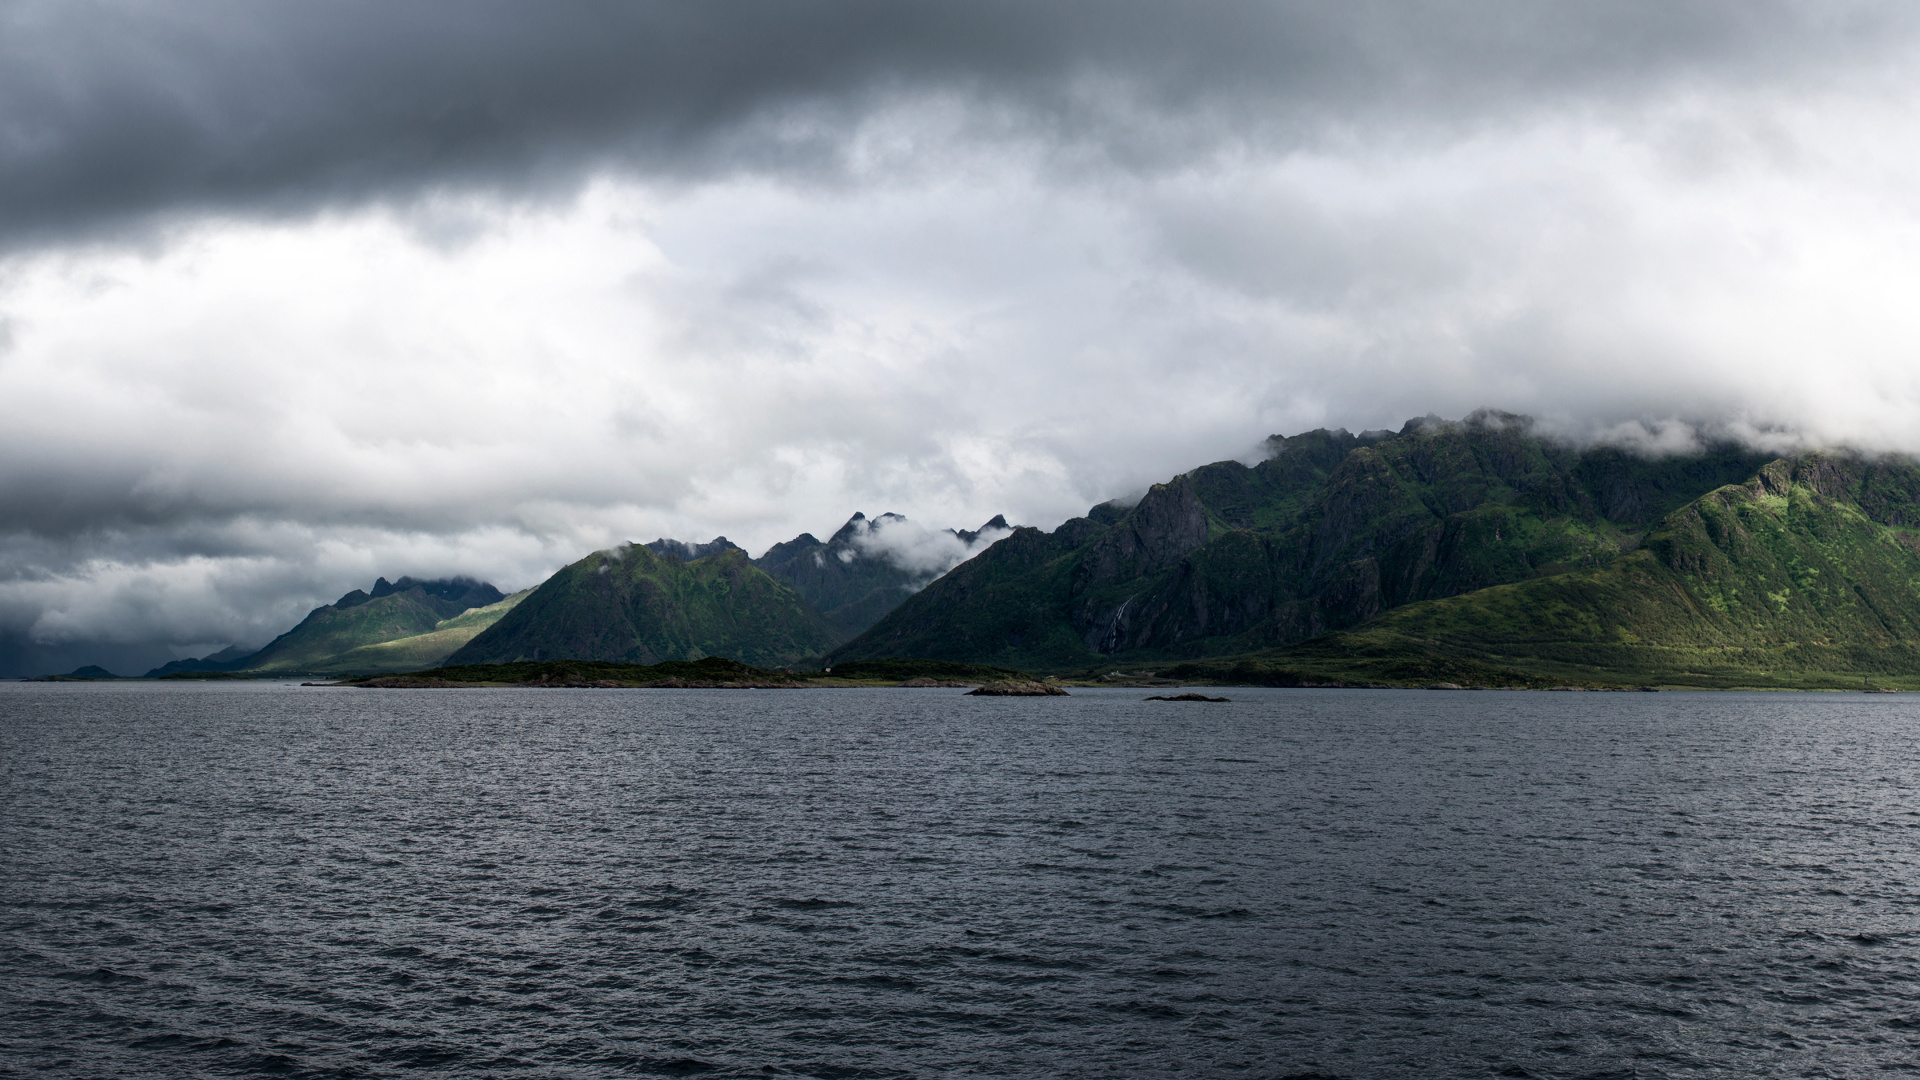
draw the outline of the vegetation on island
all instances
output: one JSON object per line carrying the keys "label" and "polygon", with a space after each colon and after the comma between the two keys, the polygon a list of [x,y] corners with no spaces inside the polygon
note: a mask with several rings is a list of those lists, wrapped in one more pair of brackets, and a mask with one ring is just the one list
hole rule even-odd
{"label": "vegetation on island", "polygon": [[[905,521],[889,513],[872,520],[857,512],[825,543],[805,533],[747,562],[792,591],[774,589],[736,565],[746,554],[723,536],[699,545],[665,538],[595,554],[615,557],[640,546],[666,564],[690,568],[684,575],[656,566],[659,588],[642,588],[664,604],[628,597],[634,610],[619,615],[606,605],[588,612],[577,602],[555,605],[551,595],[543,599],[543,628],[529,633],[523,624],[514,642],[528,657],[576,656],[601,660],[697,659],[720,650],[761,663],[782,663],[817,655],[866,628],[938,573],[901,564],[874,543],[876,531]],[[320,674],[397,673],[430,669],[446,662],[534,591],[504,597],[491,585],[461,578],[426,581],[380,579],[370,592],[357,589],[309,613],[300,624],[255,653],[232,647],[206,657],[176,660],[149,671],[146,678],[204,679],[238,671],[261,677]],[[948,531],[967,544],[980,534]],[[997,517],[983,528],[1005,528]],[[672,623],[657,633],[647,628]]]}

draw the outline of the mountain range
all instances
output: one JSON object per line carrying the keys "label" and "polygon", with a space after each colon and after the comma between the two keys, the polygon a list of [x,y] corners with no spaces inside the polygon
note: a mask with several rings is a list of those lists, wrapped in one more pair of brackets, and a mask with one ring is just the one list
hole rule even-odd
{"label": "mountain range", "polygon": [[229,648],[203,658],[174,661],[146,673],[151,678],[215,674],[370,673],[414,671],[452,662],[480,663],[557,658],[653,663],[723,656],[771,666],[815,657],[862,631],[965,554],[970,546],[1009,528],[999,516],[978,530],[926,532],[897,514],[855,514],[824,544],[809,533],[776,545],[756,561],[724,537],[696,544],[665,538],[594,553],[554,574],[538,587],[507,597],[491,584],[465,579],[377,581],[370,591],[354,589],[255,652]]}
{"label": "mountain range", "polygon": [[1691,499],[1753,474],[1768,458],[1731,444],[1684,456],[1646,458],[1615,448],[1576,449],[1539,436],[1524,417],[1484,410],[1456,423],[1430,417],[1409,421],[1399,432],[1326,430],[1268,440],[1266,459],[1250,467],[1234,460],[1211,464],[1153,486],[1135,505],[1102,504],[1050,532],[1025,527],[919,593],[831,656],[835,661],[912,655],[1048,669],[1183,659],[1251,652],[1359,625],[1387,610],[1578,567],[1600,566],[1637,545],[1644,530]]}
{"label": "mountain range", "polygon": [[[914,528],[904,517],[888,513],[870,520],[858,512],[825,543],[808,533],[774,546],[756,560],[722,536],[702,545],[664,538],[596,552],[560,571],[532,591],[526,602],[450,656],[446,663],[462,665],[564,659],[650,664],[721,656],[760,666],[790,665],[815,658],[870,626],[946,569],[946,564],[918,562],[888,546],[894,532]],[[978,531],[946,531],[948,553],[963,552],[982,537],[1008,528],[998,515]],[[912,540],[939,540],[941,534],[904,533]]]}
{"label": "mountain range", "polygon": [[1155,485],[1136,501],[1103,503],[1047,532],[994,520],[976,532],[927,532],[895,515],[854,516],[825,542],[805,533],[754,558],[723,537],[699,544],[664,538],[594,552],[515,597],[469,579],[385,582],[324,607],[258,652],[167,665],[209,671],[410,671],[437,665],[573,659],[646,664],[723,657],[765,667],[921,658],[1073,675],[1146,668],[1185,680],[1306,684],[1920,686],[1920,468],[1908,459],[1815,451],[1780,457],[1730,442],[1664,455],[1562,442],[1519,416],[1485,409],[1458,421],[1419,417],[1396,431],[1323,430],[1270,439],[1260,462],[1217,461]]}
{"label": "mountain range", "polygon": [[827,663],[910,655],[1055,671],[1156,667],[1193,680],[1343,683],[1418,682],[1860,686],[1875,680],[1920,683],[1920,472],[1910,460],[1815,452],[1780,459],[1730,442],[1681,454],[1647,455],[1616,447],[1577,447],[1540,435],[1528,418],[1484,410],[1457,422],[1421,417],[1396,432],[1317,431],[1271,441],[1261,463],[1217,462],[1155,486],[1134,505],[1103,504],[1049,532],[1023,528],[925,588],[827,658]]}

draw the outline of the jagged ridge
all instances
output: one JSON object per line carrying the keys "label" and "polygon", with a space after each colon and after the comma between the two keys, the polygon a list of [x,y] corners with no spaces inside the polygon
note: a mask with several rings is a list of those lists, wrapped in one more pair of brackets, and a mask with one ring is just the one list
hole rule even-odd
{"label": "jagged ridge", "polygon": [[1751,475],[1767,458],[1729,444],[1688,456],[1648,459],[1614,448],[1577,449],[1539,436],[1525,417],[1483,410],[1457,423],[1422,417],[1393,432],[1318,431],[1269,441],[1272,456],[1254,467],[1221,461],[1155,486],[1133,508],[1106,503],[1048,533],[1024,527],[923,590],[829,657],[829,662],[907,655],[1045,669],[1244,653],[1351,627],[1400,606],[1578,568],[1603,566],[1635,548],[1647,527],[1698,495]]}

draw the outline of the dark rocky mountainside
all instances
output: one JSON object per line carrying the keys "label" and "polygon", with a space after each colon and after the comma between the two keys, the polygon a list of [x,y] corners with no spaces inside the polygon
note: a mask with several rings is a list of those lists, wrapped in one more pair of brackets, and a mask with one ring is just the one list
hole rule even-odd
{"label": "dark rocky mountainside", "polygon": [[[819,610],[843,641],[867,629],[948,568],[944,565],[912,567],[906,566],[872,541],[876,533],[888,527],[907,524],[904,517],[889,513],[870,520],[857,512],[824,544],[808,533],[774,546],[754,562],[769,574],[789,584]],[[1003,517],[997,516],[977,531],[946,530],[963,544],[973,544],[983,531],[1008,528]]]}
{"label": "dark rocky mountainside", "polygon": [[858,542],[879,523],[902,519],[887,513],[870,522],[863,513],[856,513],[824,544],[808,532],[772,547],[754,562],[768,573],[790,585],[817,608],[842,641],[872,625],[924,585],[933,576],[904,569],[891,560],[870,554]]}
{"label": "dark rocky mountainside", "polygon": [[732,547],[688,562],[671,551],[661,554],[648,545],[627,545],[593,554],[558,571],[509,612],[445,660],[450,665],[569,659],[651,664],[719,656],[761,666],[785,664],[824,652],[841,639],[799,593],[754,565],[744,552]]}
{"label": "dark rocky mountainside", "polygon": [[1350,631],[1224,662],[1175,669],[1182,677],[1286,683],[1332,678],[1345,682],[1441,680],[1486,683],[1564,683],[1920,689],[1920,470],[1911,461],[1816,453],[1768,462],[1742,483],[1720,487],[1666,515],[1637,548],[1608,562],[1399,608]]}
{"label": "dark rocky mountainside", "polygon": [[830,661],[919,656],[1024,667],[1057,668],[1245,653],[1350,628],[1395,608],[1533,578],[1604,566],[1639,547],[1644,535],[1666,515],[1712,490],[1751,477],[1769,458],[1735,445],[1716,446],[1692,455],[1647,458],[1616,448],[1574,448],[1540,436],[1525,417],[1482,410],[1457,423],[1423,417],[1394,432],[1319,431],[1269,440],[1270,458],[1252,467],[1229,461],[1206,466],[1154,487],[1133,507],[1106,503],[1048,533],[1024,527],[915,594],[866,632],[833,652]]}

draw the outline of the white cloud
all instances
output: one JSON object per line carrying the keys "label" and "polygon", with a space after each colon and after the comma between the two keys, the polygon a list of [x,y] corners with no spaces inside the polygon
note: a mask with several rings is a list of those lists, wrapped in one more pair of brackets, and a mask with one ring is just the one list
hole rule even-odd
{"label": "white cloud", "polygon": [[[868,555],[883,558],[904,570],[921,575],[929,581],[978,554],[1012,533],[1010,528],[992,527],[979,529],[971,540],[964,539],[951,530],[934,530],[899,515],[883,515],[866,521],[866,527],[851,536],[853,546]],[[842,552],[842,559],[849,558],[849,552]]]}

